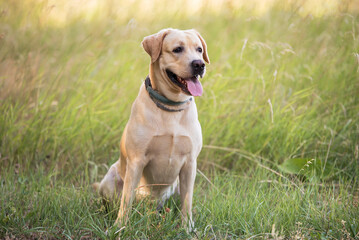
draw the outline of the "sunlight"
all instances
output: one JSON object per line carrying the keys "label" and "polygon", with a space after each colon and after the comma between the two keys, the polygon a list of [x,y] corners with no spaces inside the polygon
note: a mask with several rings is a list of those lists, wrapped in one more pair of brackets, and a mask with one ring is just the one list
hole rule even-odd
{"label": "sunlight", "polygon": [[42,17],[53,24],[59,26],[63,25],[67,22],[79,17],[83,20],[88,21],[96,17],[113,18],[118,21],[134,18],[141,20],[151,19],[156,18],[159,14],[166,15],[179,15],[184,17],[193,16],[200,13],[209,12],[217,14],[221,12],[230,12],[234,13],[240,10],[251,13],[256,16],[262,16],[270,9],[274,7],[289,10],[294,10],[303,16],[311,15],[315,17],[340,13],[344,9],[355,11],[359,10],[359,4],[354,1],[349,0],[345,1],[335,0],[295,1],[291,0],[254,0],[250,1],[242,0],[188,0],[182,1],[176,0],[172,1],[156,0],[151,1],[145,0],[113,1],[115,0],[78,0],[74,1],[64,0],[48,0],[46,4],[46,11],[43,11]]}

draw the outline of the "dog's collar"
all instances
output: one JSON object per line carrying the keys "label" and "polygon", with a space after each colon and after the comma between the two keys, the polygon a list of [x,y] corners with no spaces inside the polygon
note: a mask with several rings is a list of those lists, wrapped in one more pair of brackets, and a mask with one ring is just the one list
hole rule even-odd
{"label": "dog's collar", "polygon": [[[156,105],[158,107],[163,110],[170,112],[179,112],[184,110],[186,108],[178,108],[178,107],[190,102],[191,100],[192,102],[192,97],[191,97],[185,101],[176,102],[169,99],[159,93],[152,88],[151,82],[149,76],[147,76],[145,80],[145,87],[149,95],[152,100]],[[164,105],[172,106],[170,107],[168,107]],[[170,108],[173,107],[175,108]]]}

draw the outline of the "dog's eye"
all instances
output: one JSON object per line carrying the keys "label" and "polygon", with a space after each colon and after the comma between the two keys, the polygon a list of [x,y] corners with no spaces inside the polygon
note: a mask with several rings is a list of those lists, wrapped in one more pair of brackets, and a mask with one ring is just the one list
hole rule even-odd
{"label": "dog's eye", "polygon": [[203,48],[199,47],[197,49],[198,52],[202,53],[202,49]]}
{"label": "dog's eye", "polygon": [[178,47],[174,49],[173,50],[174,53],[179,53],[183,51],[183,47]]}

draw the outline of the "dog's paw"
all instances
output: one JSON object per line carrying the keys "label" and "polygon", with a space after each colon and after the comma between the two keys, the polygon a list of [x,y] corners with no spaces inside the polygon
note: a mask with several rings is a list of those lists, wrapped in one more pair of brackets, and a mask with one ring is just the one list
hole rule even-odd
{"label": "dog's paw", "polygon": [[185,220],[187,221],[183,221],[182,224],[182,225],[185,229],[187,233],[188,234],[189,234],[196,231],[196,229],[194,227],[194,222],[191,220]]}
{"label": "dog's paw", "polygon": [[93,190],[96,192],[100,191],[99,190],[100,184],[99,182],[96,182],[91,185]]}

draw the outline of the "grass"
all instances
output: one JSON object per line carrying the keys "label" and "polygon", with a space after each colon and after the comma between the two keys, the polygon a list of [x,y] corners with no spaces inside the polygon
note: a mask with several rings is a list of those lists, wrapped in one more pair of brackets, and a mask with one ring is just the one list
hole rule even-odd
{"label": "grass", "polygon": [[[23,3],[12,1],[0,2],[0,214],[0,238],[111,239],[120,234],[121,238],[168,239],[230,239],[247,238],[352,239],[359,238],[358,178],[359,174],[359,77],[359,27],[357,10],[353,8],[340,9],[327,15],[309,14],[303,10],[309,2],[291,3],[277,0],[260,14],[255,7],[223,5],[220,10],[203,5],[196,14],[187,14],[188,4],[176,12],[168,3],[150,13],[144,12],[140,0],[134,3],[137,7],[126,5],[122,8],[107,2],[102,9],[71,14],[69,10],[62,10],[69,17],[64,20],[58,13],[60,6],[51,7],[42,1]],[[203,80],[204,95],[196,100],[203,131],[204,147],[198,159],[199,171],[195,187],[194,214],[196,233],[187,234],[179,225],[178,201],[174,198],[165,206],[171,210],[159,216],[151,202],[144,200],[135,204],[130,225],[118,232],[112,226],[119,206],[115,204],[107,213],[89,185],[101,179],[108,167],[118,159],[120,137],[141,83],[148,73],[149,58],[140,46],[142,38],[165,27],[196,28],[207,41],[211,63]],[[304,175],[283,173],[280,167],[283,162],[294,158],[314,159],[320,163],[320,172]]]}
{"label": "grass", "polygon": [[[335,239],[339,237],[355,236],[359,230],[358,225],[358,208],[353,187],[345,182],[326,184],[303,184],[304,193],[288,182],[280,180],[267,171],[256,169],[247,174],[252,177],[232,174],[216,174],[212,177],[212,181],[216,188],[212,187],[202,177],[198,176],[195,193],[194,206],[194,218],[196,225],[196,232],[189,235],[183,229],[179,228],[180,220],[177,201],[173,198],[166,206],[171,212],[163,212],[160,217],[156,212],[156,206],[145,200],[136,204],[131,216],[131,225],[121,231],[121,237],[135,239],[145,238],[154,239],[184,239],[195,237],[199,239],[228,238],[235,239],[254,236],[276,238],[283,237],[305,239]],[[75,187],[67,181],[67,185],[54,180],[54,177],[40,171],[31,176],[21,177],[15,175],[7,176],[7,180],[2,187],[3,193],[0,198],[2,211],[1,220],[2,230],[8,236],[13,236],[21,238],[64,238],[80,239],[107,238],[104,231],[110,227],[108,239],[115,237],[117,229],[110,229],[117,216],[117,208],[111,208],[110,212],[106,212],[99,199],[95,198],[92,192],[87,186],[81,187]]]}

